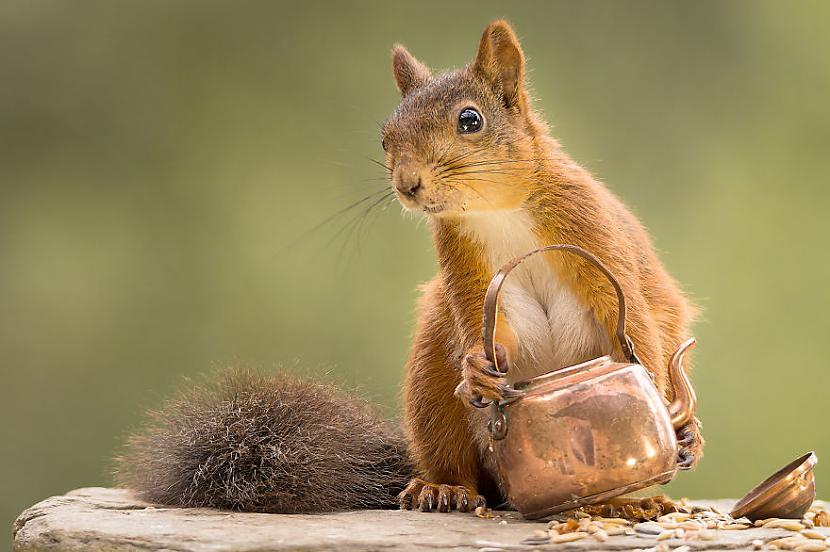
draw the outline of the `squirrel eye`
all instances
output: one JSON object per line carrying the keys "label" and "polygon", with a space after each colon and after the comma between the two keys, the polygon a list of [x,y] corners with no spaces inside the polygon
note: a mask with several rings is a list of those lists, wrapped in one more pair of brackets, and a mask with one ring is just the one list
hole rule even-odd
{"label": "squirrel eye", "polygon": [[483,119],[480,113],[475,108],[466,108],[461,111],[458,120],[458,130],[462,133],[473,133],[479,131],[481,128],[483,123]]}
{"label": "squirrel eye", "polygon": [[385,139],[384,137],[381,141],[381,144],[383,151],[387,151],[387,144]]}

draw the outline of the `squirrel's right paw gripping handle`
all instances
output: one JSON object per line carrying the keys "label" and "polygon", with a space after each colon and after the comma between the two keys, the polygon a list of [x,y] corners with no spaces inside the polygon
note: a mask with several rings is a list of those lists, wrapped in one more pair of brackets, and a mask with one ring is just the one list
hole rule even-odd
{"label": "squirrel's right paw gripping handle", "polygon": [[508,362],[505,347],[496,344],[493,349],[493,357],[486,355],[486,350],[469,355],[465,360],[464,373],[464,380],[461,385],[465,387],[469,396],[469,403],[476,408],[484,408],[495,402],[499,402],[515,396],[516,392],[502,381],[508,370]]}

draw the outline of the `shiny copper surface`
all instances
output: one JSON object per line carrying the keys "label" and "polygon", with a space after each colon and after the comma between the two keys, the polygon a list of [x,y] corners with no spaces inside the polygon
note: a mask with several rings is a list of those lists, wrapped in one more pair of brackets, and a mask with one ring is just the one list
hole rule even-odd
{"label": "shiny copper surface", "polygon": [[696,343],[693,337],[682,343],[672,356],[669,363],[670,379],[673,388],[674,400],[667,406],[672,423],[675,428],[681,428],[693,419],[697,402],[695,393],[688,378],[683,370],[683,359],[687,351],[694,347]]}
{"label": "shiny copper surface", "polygon": [[512,386],[509,400],[491,404],[490,432],[491,445],[501,481],[511,502],[525,517],[533,519],[603,500],[671,480],[678,470],[678,447],[676,432],[694,417],[695,395],[682,369],[683,354],[695,344],[693,338],[681,345],[671,360],[670,372],[675,400],[667,405],[645,368],[641,365],[625,332],[625,304],[622,292],[614,277],[592,254],[575,246],[555,245],[535,250],[508,263],[492,279],[485,301],[484,330],[485,353],[494,358],[495,328],[499,291],[508,273],[527,257],[541,251],[560,250],[577,254],[595,265],[609,278],[618,294],[620,319],[617,328],[617,338],[629,362],[616,362],[606,356],[578,365],[550,372]]}
{"label": "shiny copper surface", "polygon": [[800,457],[781,469],[754,488],[736,504],[730,515],[734,517],[746,517],[752,520],[771,518],[771,517],[800,519],[807,511],[814,500],[816,495],[815,481],[813,468],[818,462],[817,456],[811,451]]}
{"label": "shiny copper surface", "polygon": [[675,433],[662,398],[642,365],[614,363],[607,357],[602,357],[568,370],[570,374],[559,377],[543,376],[541,383],[527,382],[523,398],[503,407],[510,428],[503,440],[494,442],[495,457],[509,500],[526,518],[540,517],[590,502],[592,496],[615,491],[613,496],[672,479],[676,471],[677,443]]}

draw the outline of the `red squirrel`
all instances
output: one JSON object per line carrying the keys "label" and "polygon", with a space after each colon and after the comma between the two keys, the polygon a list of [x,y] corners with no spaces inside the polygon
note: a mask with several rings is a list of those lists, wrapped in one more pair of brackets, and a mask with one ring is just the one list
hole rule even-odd
{"label": "red squirrel", "polygon": [[[125,455],[118,459],[118,481],[152,502],[272,512],[291,512],[393,506],[431,511],[469,511],[486,503],[495,506],[506,500],[488,449],[486,412],[472,407],[471,400],[499,400],[507,384],[609,353],[619,361],[625,357],[614,337],[617,309],[615,292],[599,270],[580,259],[552,252],[527,260],[504,287],[497,327],[499,373],[483,353],[481,329],[484,292],[492,275],[505,261],[542,245],[561,243],[575,244],[595,254],[619,280],[628,304],[628,331],[638,355],[667,400],[671,392],[667,375],[670,355],[688,335],[695,309],[658,259],[644,227],[616,196],[565,153],[533,109],[525,82],[525,57],[509,23],[496,20],[485,29],[474,59],[465,68],[435,75],[399,44],[393,48],[392,69],[402,102],[384,124],[382,143],[392,186],[403,207],[424,213],[431,223],[439,266],[437,275],[423,287],[417,329],[406,369],[403,393],[405,440],[360,400],[322,384],[281,375],[269,377],[230,371],[215,382],[183,392],[150,417],[148,424],[130,439]],[[682,464],[692,466],[701,458],[703,442],[696,421],[680,431]]]}

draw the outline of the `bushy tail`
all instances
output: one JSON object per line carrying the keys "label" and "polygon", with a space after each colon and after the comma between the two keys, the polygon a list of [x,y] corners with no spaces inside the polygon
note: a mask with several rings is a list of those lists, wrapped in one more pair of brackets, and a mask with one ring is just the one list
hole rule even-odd
{"label": "bushy tail", "polygon": [[159,410],[150,412],[146,424],[128,439],[124,454],[116,459],[116,480],[119,485],[133,489],[145,500],[160,504],[195,507],[213,507],[258,512],[291,513],[390,507],[396,505],[396,494],[404,488],[411,473],[403,438],[397,428],[384,421],[367,402],[339,391],[333,386],[279,372],[274,375],[234,368],[179,393]]}

